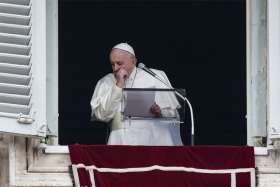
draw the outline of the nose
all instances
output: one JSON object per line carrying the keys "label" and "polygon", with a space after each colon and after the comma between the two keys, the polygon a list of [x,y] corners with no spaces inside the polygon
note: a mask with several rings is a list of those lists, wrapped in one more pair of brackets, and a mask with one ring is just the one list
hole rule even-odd
{"label": "nose", "polygon": [[119,70],[120,68],[120,66],[116,64],[113,66],[113,71],[115,72]]}

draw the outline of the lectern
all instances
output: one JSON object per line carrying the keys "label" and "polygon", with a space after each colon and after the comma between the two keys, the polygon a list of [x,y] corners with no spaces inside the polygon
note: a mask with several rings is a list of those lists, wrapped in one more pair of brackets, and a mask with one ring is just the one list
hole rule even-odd
{"label": "lectern", "polygon": [[[162,129],[167,129],[171,132],[175,132],[172,135],[180,137],[180,127],[185,121],[185,102],[175,94],[175,89],[169,89],[147,88],[124,88],[123,90],[121,106],[122,121],[126,124],[133,125],[137,125],[137,122],[142,121],[145,123],[154,122],[159,131]],[[156,116],[150,112],[151,107],[155,102],[161,109],[161,116]],[[176,89],[177,92],[180,92],[181,95],[185,96],[185,89]]]}

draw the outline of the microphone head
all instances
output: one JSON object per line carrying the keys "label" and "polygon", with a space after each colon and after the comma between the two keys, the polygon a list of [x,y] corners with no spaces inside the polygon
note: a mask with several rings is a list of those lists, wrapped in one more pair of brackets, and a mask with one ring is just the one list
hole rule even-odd
{"label": "microphone head", "polygon": [[142,68],[141,69],[145,68],[145,65],[143,63],[139,63],[138,66],[138,68]]}

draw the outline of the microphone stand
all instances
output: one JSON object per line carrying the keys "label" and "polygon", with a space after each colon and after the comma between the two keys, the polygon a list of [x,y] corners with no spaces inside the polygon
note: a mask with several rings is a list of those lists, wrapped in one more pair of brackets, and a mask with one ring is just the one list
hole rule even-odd
{"label": "microphone stand", "polygon": [[[158,75],[153,72],[156,75],[153,75],[149,72],[144,69],[143,70],[147,72],[151,75],[153,76],[168,87],[168,88],[173,89],[174,89],[175,94],[186,102],[187,102],[188,105],[190,110],[191,118],[191,145],[193,146],[195,142],[194,141],[194,122],[193,111],[192,106],[188,99],[178,92],[178,91],[168,84],[163,80]],[[150,71],[152,71],[151,69]]]}

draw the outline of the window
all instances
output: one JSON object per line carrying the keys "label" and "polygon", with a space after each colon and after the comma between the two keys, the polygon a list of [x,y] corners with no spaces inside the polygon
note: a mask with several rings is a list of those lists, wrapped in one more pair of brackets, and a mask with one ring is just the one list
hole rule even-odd
{"label": "window", "polygon": [[[0,131],[5,132],[30,136],[44,137],[47,133],[51,135],[57,135],[58,131],[58,56],[57,9],[53,8],[55,1],[50,2],[33,0],[11,0],[0,3],[0,125]],[[277,21],[280,16],[277,13],[280,8],[279,2],[267,1],[267,7],[264,1],[258,2],[257,6],[247,3],[247,16],[251,22],[247,28],[247,47],[248,51],[247,60],[247,141],[249,145],[256,145],[256,137],[266,137],[268,133],[271,138],[278,138],[280,125],[278,100],[280,93],[278,84],[279,76],[279,47],[279,33],[280,27]],[[67,84],[77,84],[79,89],[73,90],[79,97],[69,95],[59,99],[67,101],[64,107],[74,106],[79,109],[84,107],[86,109],[68,116],[60,116],[60,119],[64,119],[63,124],[59,124],[60,128],[70,125],[64,122],[72,121],[77,124],[67,133],[70,134],[81,127],[88,131],[93,129],[87,121],[90,113],[89,102],[95,83],[90,77],[94,71],[96,77],[100,77],[110,70],[110,65],[105,65],[109,49],[115,39],[110,38],[111,31],[105,35],[110,41],[96,46],[86,42],[96,42],[85,35],[84,40],[80,40],[72,49],[71,53],[61,50],[60,55],[66,55],[70,58],[60,58],[63,62],[63,67],[60,62],[60,80]],[[61,31],[68,41],[77,36],[67,28],[74,27],[73,20],[69,23],[63,15],[67,15],[67,9],[62,9],[59,23],[63,23],[66,27],[61,27]],[[105,124],[99,124],[94,130],[99,137],[93,137],[91,130],[86,134],[99,144],[105,142],[106,128]],[[89,64],[98,62],[88,62],[90,58],[84,58],[84,56],[74,56],[77,46],[83,49],[85,56],[93,56],[97,54],[103,57],[95,59],[103,65],[94,66],[100,70],[93,70]],[[157,63],[151,58],[151,64],[159,67],[168,68],[160,59]],[[85,121],[75,118],[85,111]],[[87,0],[79,4],[71,3],[77,8],[81,8]],[[184,54],[184,44],[190,41],[183,41],[181,46],[183,51],[177,55]],[[82,70],[80,64],[87,68],[87,73],[81,74]],[[120,34],[124,31],[119,31],[117,35],[123,42],[124,35]],[[171,9],[173,4],[164,4],[167,11]],[[176,81],[181,78],[171,74],[171,79]],[[83,12],[92,19],[91,11]],[[82,83],[86,78],[88,81],[85,88]],[[114,9],[114,4],[108,4],[109,9]],[[90,27],[89,31],[96,31],[96,27]],[[83,29],[85,24],[81,24],[77,29]],[[187,88],[195,83],[190,80]],[[66,74],[73,79],[64,79]],[[72,72],[67,72],[65,68],[71,68]],[[101,10],[106,4],[99,4]],[[202,39],[211,37],[202,35]],[[72,59],[74,63],[69,63],[68,59]],[[240,124],[245,128],[245,121]],[[89,98],[81,100],[81,96]],[[94,19],[98,24],[97,15]],[[245,112],[240,114],[245,118]],[[131,30],[124,34],[130,34]],[[268,20],[266,25],[266,14]],[[265,37],[268,31],[268,38]],[[270,129],[267,131],[267,124]],[[102,35],[92,37],[97,38]],[[152,48],[158,47],[156,44]],[[73,141],[67,143],[77,143]],[[256,3],[254,0],[249,2]],[[193,102],[198,103],[199,100]]]}
{"label": "window", "polygon": [[[126,41],[134,47],[138,61],[156,69],[161,69],[165,71],[174,87],[187,89],[187,96],[190,100],[194,109],[196,140],[196,144],[217,144],[240,145],[246,144],[246,35],[246,10],[245,1],[202,1],[198,2],[189,0],[168,1],[156,0],[145,2],[140,0],[131,2],[123,1],[115,1],[77,0],[69,1],[61,0],[59,6],[59,59],[59,114],[59,138],[61,144],[78,143],[105,143],[106,131],[106,125],[90,122],[90,108],[89,103],[97,80],[111,71],[108,55],[113,44]],[[190,119],[187,115],[187,128],[182,129],[183,136],[187,135],[186,131],[190,126]],[[127,21],[117,21],[125,17]],[[189,144],[189,140],[185,138],[185,143]]]}

